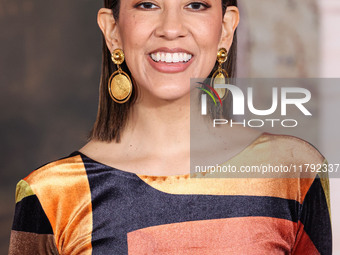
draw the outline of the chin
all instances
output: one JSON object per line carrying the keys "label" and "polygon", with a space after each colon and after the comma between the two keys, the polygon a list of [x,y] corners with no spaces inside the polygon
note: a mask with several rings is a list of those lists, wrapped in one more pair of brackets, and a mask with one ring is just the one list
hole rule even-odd
{"label": "chin", "polygon": [[[188,79],[188,82],[183,82],[184,78],[178,79],[170,79],[174,77],[164,77],[160,78],[156,77],[159,79],[150,80],[139,86],[141,94],[141,98],[148,98],[155,101],[160,100],[172,101],[181,99],[182,98],[188,98],[190,95],[190,79]],[[144,84],[148,84],[146,85],[146,87]]]}
{"label": "chin", "polygon": [[187,99],[189,98],[189,93],[185,94],[181,93],[182,94],[172,93],[172,94],[160,95],[156,95],[154,96],[158,98],[158,99],[170,102],[170,101],[187,100],[189,102],[191,102]]}
{"label": "chin", "polygon": [[172,86],[171,88],[162,89],[158,91],[155,93],[153,94],[157,97],[164,100],[178,100],[184,98],[186,98],[190,96],[190,87],[185,88],[182,86],[183,87],[175,86],[177,87]]}

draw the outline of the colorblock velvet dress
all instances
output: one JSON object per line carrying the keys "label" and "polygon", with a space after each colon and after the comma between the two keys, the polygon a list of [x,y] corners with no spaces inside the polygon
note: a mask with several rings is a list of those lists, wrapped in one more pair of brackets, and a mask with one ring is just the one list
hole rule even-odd
{"label": "colorblock velvet dress", "polygon": [[[31,255],[36,254],[121,254],[135,255],[148,254],[214,255],[231,254],[331,254],[332,241],[329,202],[329,188],[327,175],[314,173],[308,178],[192,178],[188,175],[162,176],[149,176],[136,174],[111,167],[98,162],[77,151],[68,156],[40,167],[18,183],[16,194],[16,205],[9,254]],[[237,166],[258,163],[300,164],[304,162],[319,164],[325,164],[323,156],[310,144],[294,137],[264,133],[245,149],[227,162]]]}

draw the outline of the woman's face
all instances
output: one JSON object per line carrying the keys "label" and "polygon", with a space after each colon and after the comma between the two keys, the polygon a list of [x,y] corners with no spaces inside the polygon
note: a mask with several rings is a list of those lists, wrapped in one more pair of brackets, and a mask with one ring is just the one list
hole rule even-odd
{"label": "woman's face", "polygon": [[[186,0],[153,0],[149,1],[133,0],[121,0],[119,19],[116,24],[115,36],[117,40],[112,45],[112,51],[119,46],[124,50],[126,63],[134,79],[141,91],[142,97],[151,96],[166,100],[174,100],[187,95],[190,91],[190,78],[200,78],[208,76],[215,64],[217,51],[221,47],[229,48],[232,41],[232,35],[237,25],[238,19],[237,7],[233,7],[236,11],[232,11],[233,19],[227,17],[223,23],[221,0],[190,1]],[[226,20],[230,23],[236,24],[226,24]]]}

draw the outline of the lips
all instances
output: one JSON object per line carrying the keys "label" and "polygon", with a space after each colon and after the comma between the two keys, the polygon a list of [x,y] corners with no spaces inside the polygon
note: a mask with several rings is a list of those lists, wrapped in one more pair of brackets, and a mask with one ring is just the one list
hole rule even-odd
{"label": "lips", "polygon": [[186,50],[179,48],[175,48],[171,49],[163,47],[155,50],[149,53],[149,57],[148,58],[149,62],[153,68],[160,72],[171,73],[181,72],[185,70],[191,63],[193,58],[193,54]]}

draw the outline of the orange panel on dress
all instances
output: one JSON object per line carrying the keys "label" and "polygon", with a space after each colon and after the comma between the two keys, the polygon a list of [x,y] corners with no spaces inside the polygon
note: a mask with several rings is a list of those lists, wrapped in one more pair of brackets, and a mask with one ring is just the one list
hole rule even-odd
{"label": "orange panel on dress", "polygon": [[47,216],[51,224],[54,234],[56,244],[60,254],[92,254],[91,233],[92,235],[92,209],[90,188],[84,164],[80,156],[70,157],[71,158],[62,159],[46,165],[33,172],[25,179],[32,189],[40,201],[43,209]]}
{"label": "orange panel on dress", "polygon": [[229,218],[175,223],[144,228],[128,233],[128,255],[146,255],[144,254],[171,255],[177,254],[186,255],[206,255],[245,254],[250,255],[277,254],[289,254],[294,246],[295,238],[295,234],[297,231],[297,224],[288,220],[265,217],[245,217],[241,218]]}

